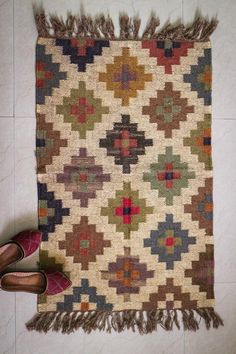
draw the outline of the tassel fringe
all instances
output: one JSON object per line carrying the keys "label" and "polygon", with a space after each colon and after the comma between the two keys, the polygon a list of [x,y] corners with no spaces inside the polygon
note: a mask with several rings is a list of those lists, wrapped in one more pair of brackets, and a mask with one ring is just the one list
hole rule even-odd
{"label": "tassel fringe", "polygon": [[120,32],[119,37],[115,36],[115,30],[112,18],[108,15],[106,16],[102,14],[93,18],[89,15],[82,14],[75,16],[70,13],[68,13],[66,20],[65,20],[57,15],[52,15],[47,16],[43,8],[34,6],[34,15],[39,37],[64,38],[75,38],[86,37],[98,39],[125,40],[151,39],[164,40],[168,39],[172,40],[203,41],[208,41],[210,36],[215,29],[218,23],[217,18],[207,19],[198,14],[194,21],[188,26],[181,24],[172,25],[168,22],[162,29],[158,30],[160,23],[159,18],[154,14],[152,14],[142,34],[139,36],[141,20],[138,16],[132,18],[124,13],[120,14],[119,20]]}
{"label": "tassel fringe", "polygon": [[120,332],[130,328],[134,332],[138,331],[141,334],[146,334],[155,331],[159,326],[168,331],[172,330],[175,325],[179,330],[181,326],[181,315],[184,330],[188,330],[195,331],[199,329],[199,324],[202,319],[204,321],[207,329],[214,328],[218,328],[221,324],[223,327],[223,322],[219,315],[215,312],[213,308],[198,308],[200,309],[188,310],[179,309],[169,310],[161,310],[161,309],[149,311],[130,310],[109,312],[109,311],[72,312],[68,313],[52,312],[38,313],[25,325],[29,331],[34,330],[46,333],[50,330],[69,334],[70,333],[81,328],[87,333],[96,330],[109,332],[113,331]]}

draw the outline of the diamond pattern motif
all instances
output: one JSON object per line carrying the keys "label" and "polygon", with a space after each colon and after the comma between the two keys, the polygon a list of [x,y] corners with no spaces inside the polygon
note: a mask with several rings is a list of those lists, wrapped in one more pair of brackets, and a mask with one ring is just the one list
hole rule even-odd
{"label": "diamond pattern motif", "polygon": [[103,47],[109,47],[109,41],[103,40],[94,40],[90,38],[84,39],[83,38],[77,39],[73,38],[71,39],[57,38],[55,44],[58,46],[62,47],[62,51],[64,55],[69,56],[71,64],[76,64],[79,72],[85,72],[88,64],[94,63],[94,57],[102,55]]}
{"label": "diamond pattern motif", "polygon": [[181,57],[184,57],[188,55],[188,49],[194,47],[194,43],[190,41],[172,41],[168,39],[163,41],[149,40],[144,40],[141,47],[149,49],[150,56],[157,58],[157,65],[164,66],[166,74],[172,74],[174,64],[175,66],[180,64]]}
{"label": "diamond pattern motif", "polygon": [[86,87],[85,82],[81,81],[80,80],[78,89],[71,89],[70,95],[68,98],[67,96],[63,98],[63,104],[56,107],[57,114],[62,114],[65,122],[71,123],[71,129],[78,132],[81,139],[85,139],[87,131],[90,131],[94,129],[95,123],[101,122],[103,114],[107,114],[109,111],[108,107],[104,107],[101,103],[101,99],[94,98],[94,94],[92,90],[87,90]]}
{"label": "diamond pattern motif", "polygon": [[129,239],[132,231],[137,231],[139,227],[139,223],[146,222],[147,215],[153,213],[153,208],[146,205],[145,199],[140,199],[138,191],[132,189],[130,183],[123,182],[123,190],[116,191],[116,198],[108,198],[108,207],[101,207],[101,216],[108,216],[109,223],[116,225],[116,230],[119,232],[123,232],[125,238]]}
{"label": "diamond pattern motif", "polygon": [[124,248],[124,256],[118,256],[116,262],[109,263],[108,267],[108,271],[102,271],[102,279],[109,279],[109,286],[116,288],[116,293],[124,296],[124,301],[130,301],[130,294],[135,294],[139,293],[141,286],[145,286],[147,278],[153,277],[155,271],[147,271],[147,265],[139,262],[139,257],[130,255],[130,248]]}
{"label": "diamond pattern motif", "polygon": [[180,222],[174,222],[172,214],[166,214],[166,222],[160,222],[158,225],[157,230],[152,230],[149,238],[144,240],[144,247],[151,247],[151,254],[158,254],[158,260],[161,262],[165,262],[167,269],[174,269],[174,261],[181,261],[181,254],[189,252],[189,245],[196,243],[195,238],[189,236],[187,230],[182,230]]}
{"label": "diamond pattern motif", "polygon": [[151,189],[157,189],[160,197],[165,197],[167,205],[173,205],[174,197],[176,196],[180,196],[183,189],[188,187],[188,179],[195,179],[195,171],[188,171],[188,164],[180,161],[180,156],[173,154],[172,147],[168,146],[165,154],[160,154],[158,157],[158,163],[153,163],[150,167],[150,171],[143,174],[143,180],[146,182],[150,182],[151,186]]}
{"label": "diamond pattern motif", "polygon": [[111,131],[107,131],[106,139],[100,139],[100,147],[103,147],[107,149],[107,156],[114,156],[115,164],[123,166],[123,173],[130,173],[131,171],[130,164],[138,164],[138,155],[145,155],[145,147],[154,145],[151,139],[145,139],[144,131],[137,131],[137,123],[130,123],[130,115],[122,115],[122,119],[121,123],[114,123],[114,129]]}
{"label": "diamond pattern motif", "polygon": [[73,231],[66,234],[64,241],[59,241],[59,249],[66,249],[66,255],[73,257],[73,263],[81,263],[82,270],[87,270],[90,262],[96,262],[96,255],[102,255],[104,247],[110,247],[111,244],[109,240],[103,240],[103,233],[96,232],[96,228],[95,225],[88,225],[88,219],[86,216],[82,216],[81,219],[80,224],[73,225]]}
{"label": "diamond pattern motif", "polygon": [[110,181],[110,174],[103,174],[102,166],[95,165],[95,158],[92,156],[87,156],[87,152],[86,148],[80,148],[79,155],[77,156],[72,156],[70,165],[64,165],[64,172],[57,175],[57,182],[65,184],[65,190],[72,192],[73,199],[80,199],[80,207],[88,207],[88,200],[96,198],[96,191],[103,189],[103,182],[107,182]]}
{"label": "diamond pattern motif", "polygon": [[172,131],[180,128],[180,121],[186,121],[188,117],[188,113],[194,113],[194,106],[188,106],[187,98],[181,98],[181,92],[179,91],[173,90],[173,82],[166,82],[164,90],[157,90],[157,98],[150,98],[150,103],[148,106],[144,106],[142,110],[143,114],[148,115],[151,123],[156,123],[157,127],[157,130],[163,130],[166,138],[172,138]]}
{"label": "diamond pattern motif", "polygon": [[145,90],[145,82],[150,82],[152,79],[152,74],[146,73],[144,65],[138,64],[138,58],[130,55],[130,49],[127,47],[122,47],[122,56],[114,56],[114,64],[107,64],[106,68],[106,72],[99,72],[99,81],[106,83],[106,90],[113,90],[115,98],[120,98],[123,106],[128,106],[129,104],[130,98],[136,98],[139,90]]}

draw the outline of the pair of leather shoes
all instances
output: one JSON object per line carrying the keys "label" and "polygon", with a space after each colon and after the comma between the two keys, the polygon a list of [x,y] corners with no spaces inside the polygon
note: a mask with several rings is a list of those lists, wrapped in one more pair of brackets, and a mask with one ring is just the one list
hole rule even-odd
{"label": "pair of leather shoes", "polygon": [[[70,280],[62,273],[56,270],[50,269],[52,270],[42,270],[35,272],[10,272],[3,275],[0,279],[0,286],[3,291],[23,291],[36,294],[55,295],[67,289],[71,284]],[[38,248],[40,244],[42,235],[40,231],[29,230],[21,232],[14,237],[9,241],[0,246],[0,273],[2,273],[7,267],[16,263],[22,259],[32,255]]]}

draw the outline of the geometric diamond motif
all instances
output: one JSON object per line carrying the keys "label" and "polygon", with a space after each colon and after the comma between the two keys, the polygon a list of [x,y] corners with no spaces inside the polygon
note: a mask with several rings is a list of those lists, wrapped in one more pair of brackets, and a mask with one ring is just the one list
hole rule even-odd
{"label": "geometric diamond motif", "polygon": [[[197,301],[191,299],[189,292],[185,293],[182,289],[182,286],[176,285],[174,283],[174,278],[166,278],[166,285],[159,285],[157,293],[151,293],[149,296],[149,302],[144,302],[142,308],[144,310],[153,310],[153,308],[164,308],[168,310],[172,310],[174,308],[190,309],[192,310],[197,308]],[[172,300],[168,299],[168,295],[170,295]],[[160,304],[160,303],[164,302],[164,306]]]}
{"label": "geometric diamond motif", "polygon": [[124,232],[124,239],[129,239],[132,231],[137,231],[140,223],[146,222],[146,216],[153,213],[153,207],[147,207],[145,199],[139,199],[139,192],[131,189],[131,183],[123,182],[123,190],[116,191],[116,198],[108,198],[108,207],[101,207],[101,216],[108,216],[108,220],[109,224],[116,224],[116,232]]}
{"label": "geometric diamond motif", "polygon": [[199,162],[204,162],[206,170],[211,170],[212,168],[211,149],[211,115],[209,114],[205,114],[204,117],[204,121],[198,121],[197,124],[197,129],[191,130],[190,137],[186,137],[183,139],[184,143],[184,146],[189,146],[191,149],[191,153],[194,154],[198,155]]}
{"label": "geometric diamond motif", "polygon": [[138,164],[138,155],[145,155],[145,147],[153,145],[152,139],[145,139],[144,131],[137,131],[137,123],[130,123],[130,115],[121,115],[122,119],[121,123],[114,123],[114,127],[112,131],[107,131],[105,139],[100,139],[100,143],[99,146],[107,149],[107,156],[114,156],[116,165],[122,165],[123,169],[123,173],[130,173],[130,164]]}
{"label": "geometric diamond motif", "polygon": [[71,64],[77,64],[79,72],[86,72],[86,65],[94,63],[94,56],[102,55],[103,47],[109,47],[109,41],[105,40],[94,40],[90,38],[73,38],[69,39],[57,38],[55,44],[62,47],[63,53],[65,55],[69,55]]}
{"label": "geometric diamond motif", "polygon": [[60,72],[60,63],[52,63],[52,55],[46,54],[45,50],[45,46],[37,43],[36,50],[36,104],[45,104],[45,96],[51,96],[52,94],[53,88],[58,88],[60,84],[60,80],[65,80],[67,76],[65,72]]}
{"label": "geometric diamond motif", "polygon": [[[64,301],[62,302],[57,302],[57,311],[64,312],[64,311],[69,312],[73,311],[73,304],[80,305],[79,311],[89,311],[90,309],[91,304],[96,304],[96,309],[99,310],[104,310],[111,311],[113,307],[113,305],[109,303],[106,303],[106,299],[105,296],[99,295],[97,293],[97,288],[89,285],[89,280],[87,279],[82,278],[81,281],[81,286],[79,287],[73,287],[73,294],[71,295],[64,295]],[[84,294],[85,295],[87,295],[87,301],[83,301]]]}
{"label": "geometric diamond motif", "polygon": [[203,98],[205,106],[206,105],[211,105],[211,83],[212,79],[211,56],[211,50],[211,48],[204,49],[204,54],[203,56],[198,58],[198,64],[196,65],[192,65],[190,74],[184,74],[183,76],[184,82],[190,83],[191,85],[191,90],[193,91],[197,91],[198,98]]}
{"label": "geometric diamond motif", "polygon": [[109,287],[113,287],[116,288],[116,293],[119,295],[123,295],[124,299],[124,302],[130,301],[130,294],[138,294],[140,291],[140,287],[146,285],[146,279],[154,277],[154,271],[147,271],[147,265],[144,263],[140,263],[138,256],[132,256],[129,247],[124,247],[124,256],[117,256],[116,261],[108,264],[108,271],[101,271],[102,279],[107,279]]}
{"label": "geometric diamond motif", "polygon": [[152,81],[152,74],[145,73],[145,65],[139,65],[137,57],[131,56],[129,48],[123,47],[121,56],[115,56],[113,59],[113,64],[106,64],[106,72],[99,72],[99,81],[106,83],[106,89],[109,90],[114,91],[114,98],[120,98],[123,106],[128,106],[130,98],[136,98],[139,90],[144,90],[146,82]]}
{"label": "geometric diamond motif", "polygon": [[192,261],[192,268],[190,269],[186,269],[185,272],[185,276],[187,277],[191,277],[193,286],[194,285],[198,285],[201,292],[206,292],[207,298],[211,299],[214,298],[214,292],[213,288],[214,282],[214,246],[209,244],[206,244],[206,251],[204,252],[200,252],[199,255],[199,260],[197,261]]}
{"label": "geometric diamond motif", "polygon": [[142,48],[145,48],[149,49],[150,57],[157,57],[157,64],[164,66],[165,70],[165,74],[172,74],[172,65],[179,65],[181,57],[188,55],[188,49],[194,47],[194,43],[190,41],[173,41],[169,39],[163,41],[151,40],[142,40]]}
{"label": "geometric diamond motif", "polygon": [[94,129],[95,123],[101,122],[103,114],[107,114],[110,108],[102,106],[102,102],[100,98],[94,98],[94,92],[91,90],[87,90],[86,86],[84,81],[79,81],[78,85],[78,89],[71,89],[69,97],[65,96],[63,98],[63,104],[56,106],[56,114],[62,114],[64,118],[64,122],[71,123],[71,129],[78,132],[81,139],[85,139],[87,131],[90,131]]}
{"label": "geometric diamond motif", "polygon": [[206,235],[211,236],[213,235],[213,204],[212,189],[212,185],[213,183],[212,178],[207,178],[205,181],[205,186],[203,187],[199,187],[198,190],[198,194],[191,197],[191,204],[185,205],[184,206],[184,211],[187,213],[191,213],[192,215],[192,220],[200,222],[199,223],[199,227],[205,229],[206,233]]}
{"label": "geometric diamond motif", "polygon": [[73,257],[73,263],[81,263],[81,270],[88,270],[89,262],[96,262],[96,255],[102,255],[104,247],[110,247],[111,245],[110,240],[103,240],[103,233],[96,232],[96,226],[88,224],[88,216],[82,216],[81,219],[80,224],[73,224],[73,232],[66,232],[65,236],[65,240],[59,242],[59,249],[63,250],[64,248],[66,251],[66,256],[70,256]]}
{"label": "geometric diamond motif", "polygon": [[80,207],[88,207],[88,200],[96,198],[96,191],[102,190],[103,186],[103,182],[110,181],[110,174],[103,174],[102,166],[98,165],[95,165],[95,158],[92,156],[87,156],[87,152],[86,148],[80,148],[78,156],[71,156],[71,165],[64,165],[64,172],[57,174],[57,183],[64,183],[66,191],[72,192],[73,199],[80,199]]}
{"label": "geometric diamond motif", "polygon": [[174,155],[172,151],[172,147],[168,146],[166,149],[166,153],[158,155],[158,163],[152,163],[150,166],[150,171],[143,174],[143,180],[151,183],[151,189],[157,189],[159,193],[159,197],[163,197],[166,198],[166,205],[172,205],[174,196],[180,196],[182,189],[188,187],[188,180],[195,178],[195,171],[188,171],[188,164],[180,161],[180,155]]}
{"label": "geometric diamond motif", "polygon": [[48,233],[53,233],[55,230],[55,226],[63,223],[63,216],[69,216],[69,208],[62,208],[62,201],[54,198],[54,192],[47,192],[47,185],[38,182],[38,215],[39,229],[42,233],[42,241],[48,241]]}
{"label": "geometric diamond motif", "polygon": [[159,222],[156,230],[151,230],[150,238],[144,239],[144,247],[151,247],[151,254],[158,254],[158,262],[166,262],[166,269],[174,269],[174,261],[181,261],[181,257],[182,253],[187,253],[189,250],[189,245],[196,243],[195,238],[188,235],[188,230],[181,230],[181,222],[173,222],[173,214],[166,214],[166,222]]}
{"label": "geometric diamond motif", "polygon": [[181,98],[181,92],[173,90],[173,82],[166,82],[164,90],[157,90],[157,98],[149,98],[150,103],[149,106],[144,106],[142,110],[142,114],[149,115],[151,123],[157,123],[157,130],[163,130],[165,133],[165,138],[171,138],[173,129],[180,129],[180,121],[186,121],[188,113],[194,113],[194,106],[188,106],[187,98]]}
{"label": "geometric diamond motif", "polygon": [[49,123],[45,121],[45,114],[37,114],[37,122],[36,143],[36,153],[37,159],[38,173],[46,173],[46,166],[52,164],[53,160],[53,156],[59,156],[60,154],[61,147],[67,147],[67,139],[60,139],[60,131],[54,130],[53,127],[53,123]]}

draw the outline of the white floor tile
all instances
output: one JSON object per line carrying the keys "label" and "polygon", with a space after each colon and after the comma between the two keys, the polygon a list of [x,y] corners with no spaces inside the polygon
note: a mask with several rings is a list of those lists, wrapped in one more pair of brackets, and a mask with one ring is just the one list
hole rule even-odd
{"label": "white floor tile", "polygon": [[[37,192],[36,169],[35,144],[35,138],[36,120],[27,118],[21,118],[15,119],[15,203],[15,228],[16,232],[32,228],[37,228]],[[17,265],[18,270],[25,269],[33,269],[37,267],[38,257],[38,252],[28,258],[24,259],[20,262]]]}
{"label": "white floor tile", "polygon": [[33,150],[29,148],[18,148],[15,152],[15,223],[16,231],[19,231],[23,229],[37,227],[37,221],[36,217],[37,213],[37,195],[36,176],[35,171],[36,165],[35,158],[35,154]]}
{"label": "white floor tile", "polygon": [[1,104],[0,109],[0,116],[13,116],[13,0],[0,0],[0,39],[1,47],[0,70],[0,88],[1,86],[0,95],[0,100]]}
{"label": "white floor tile", "polygon": [[35,151],[35,147],[36,129],[36,119],[32,119],[29,117],[25,117],[23,118],[19,118],[15,120],[15,145],[17,150],[20,148],[27,148],[31,150],[33,152]]}
{"label": "white floor tile", "polygon": [[[0,312],[1,316],[0,327],[0,350],[1,354],[11,354],[15,353],[15,293],[4,292],[0,290]],[[1,320],[4,318],[4,321]]]}
{"label": "white floor tile", "polygon": [[26,0],[14,0],[14,51],[15,73],[15,117],[23,117],[27,116],[31,117],[35,117],[35,72],[34,74],[35,66],[35,47],[37,35],[33,16],[32,5],[32,1]]}
{"label": "white floor tile", "polygon": [[37,197],[36,174],[36,161],[34,149],[28,147],[24,147],[16,146],[15,153],[15,215],[15,219],[16,231],[19,231],[23,229],[37,227],[37,222],[36,218],[37,214]]}
{"label": "white floor tile", "polygon": [[219,22],[218,26],[212,36],[213,74],[213,89],[212,93],[213,105],[213,118],[223,118],[227,117],[236,119],[235,92],[236,86],[235,79],[236,75],[235,58],[234,53],[236,54],[235,42],[236,28],[235,14],[236,12],[236,1],[234,0],[184,0],[183,14],[185,23],[192,20],[196,9],[200,9],[203,15],[208,15],[211,17],[217,15]]}
{"label": "white floor tile", "polygon": [[201,328],[195,333],[186,332],[185,337],[185,353],[188,354],[223,354],[221,353],[230,354],[235,354],[236,342],[235,332],[236,320],[235,314],[236,312],[236,304],[235,300],[236,296],[236,284],[216,284],[215,288],[216,298],[216,310],[224,321],[224,327],[221,326],[220,328],[207,331],[204,324],[202,322]]}
{"label": "white floor tile", "polygon": [[[135,334],[129,331],[119,334],[113,334],[110,337],[109,334],[104,335],[100,333],[95,333],[91,335],[84,336],[84,352],[86,351],[87,354],[105,354],[109,353],[120,354],[132,353],[141,354],[145,353],[156,354],[184,354],[184,335],[182,331],[177,331],[167,332],[161,329],[158,331],[151,334],[142,336],[138,334]],[[71,350],[71,354],[74,352]]]}
{"label": "white floor tile", "polygon": [[12,118],[5,117],[0,119],[0,191],[1,201],[2,205],[0,215],[0,242],[7,240],[13,234],[14,228],[14,119]]}

